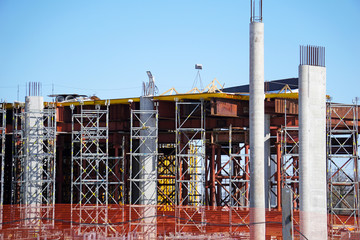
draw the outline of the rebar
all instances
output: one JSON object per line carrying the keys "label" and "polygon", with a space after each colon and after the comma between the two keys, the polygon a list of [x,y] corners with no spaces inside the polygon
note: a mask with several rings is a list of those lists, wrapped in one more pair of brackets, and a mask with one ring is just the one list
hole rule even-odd
{"label": "rebar", "polygon": [[325,47],[315,46],[305,45],[307,46],[300,46],[300,65],[307,65],[316,66],[325,67]]}
{"label": "rebar", "polygon": [[262,17],[262,0],[250,0],[250,22],[262,22],[263,18]]}

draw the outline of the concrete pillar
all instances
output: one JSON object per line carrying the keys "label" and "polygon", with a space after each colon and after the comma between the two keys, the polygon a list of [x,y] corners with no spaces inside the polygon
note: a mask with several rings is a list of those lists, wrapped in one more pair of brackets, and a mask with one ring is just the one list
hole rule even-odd
{"label": "concrete pillar", "polygon": [[309,240],[314,239],[327,239],[327,208],[326,185],[326,68],[324,67],[305,65],[299,65],[299,113],[300,169],[300,227],[302,234]]}
{"label": "concrete pillar", "polygon": [[[156,132],[147,128],[141,131],[141,136],[149,136],[142,145],[141,144],[140,150],[141,154],[145,154],[140,157],[141,161],[144,165],[139,167],[140,169],[144,168],[143,174],[139,176],[142,179],[140,187],[143,195],[141,198],[142,200],[141,205],[156,205],[157,201],[156,178],[157,180],[156,171],[155,176],[148,173],[152,173],[156,170],[157,164],[157,158],[156,154],[157,140],[156,138],[148,138],[151,136],[156,136]],[[156,128],[155,118],[152,113],[140,112],[140,118],[142,123],[146,123],[146,127]],[[154,105],[152,97],[140,97],[140,111],[154,110]]]}
{"label": "concrete pillar", "polygon": [[250,235],[251,239],[265,239],[265,189],[264,158],[264,24],[261,22],[250,22],[250,70],[249,74],[250,80],[250,159],[251,163],[250,178],[251,183],[250,186]]}
{"label": "concrete pillar", "polygon": [[270,146],[271,148],[270,142],[270,138],[271,134],[270,129],[270,116],[269,114],[265,114],[264,121],[264,159],[265,183],[265,208],[269,209],[270,211],[270,186],[271,166],[271,151]]}
{"label": "concrete pillar", "polygon": [[140,156],[140,161],[143,166],[139,166],[141,173],[139,177],[141,178],[140,185],[140,202],[142,210],[143,224],[142,230],[143,236],[140,236],[140,239],[156,239],[157,230],[156,230],[157,200],[157,147],[158,141],[156,138],[156,131],[153,130],[157,126],[155,116],[151,113],[145,113],[149,110],[154,111],[154,103],[152,97],[140,97],[140,111],[145,111],[140,113],[140,117],[141,121],[144,125],[144,129],[139,131],[141,131],[140,135],[147,138],[146,140],[140,139],[140,141],[145,141],[140,148],[140,153],[145,155]]}
{"label": "concrete pillar", "polygon": [[44,158],[42,140],[43,133],[41,129],[38,128],[42,126],[42,120],[44,105],[43,97],[39,96],[27,96],[25,99],[25,137],[25,164],[24,175],[25,179],[24,186],[24,204],[37,204],[35,205],[41,204],[42,174],[43,156]]}

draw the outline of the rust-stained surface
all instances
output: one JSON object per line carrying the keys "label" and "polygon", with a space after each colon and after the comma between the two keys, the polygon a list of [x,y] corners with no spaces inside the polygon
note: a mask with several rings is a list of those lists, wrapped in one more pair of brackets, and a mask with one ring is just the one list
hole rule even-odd
{"label": "rust-stained surface", "polygon": [[274,99],[275,105],[275,113],[279,113],[284,114],[286,108],[286,113],[288,114],[292,114],[297,115],[298,113],[298,104],[297,100],[289,99]]}
{"label": "rust-stained surface", "polygon": [[248,102],[246,101],[236,101],[225,99],[219,99],[215,98],[210,101],[211,107],[211,115],[215,116],[228,117],[236,117],[244,115],[248,115],[249,111],[248,110]]}

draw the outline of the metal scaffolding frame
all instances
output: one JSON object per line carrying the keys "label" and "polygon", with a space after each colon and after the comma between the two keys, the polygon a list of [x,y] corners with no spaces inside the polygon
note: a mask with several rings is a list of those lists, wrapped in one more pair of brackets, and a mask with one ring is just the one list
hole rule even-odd
{"label": "metal scaffolding frame", "polygon": [[[5,142],[6,122],[6,108],[5,103],[0,103],[0,147],[1,145],[0,154],[1,167],[0,178],[0,206],[4,205],[3,204],[4,198],[4,179],[5,159]],[[1,213],[0,220],[2,216],[2,214]]]}
{"label": "metal scaffolding frame", "polygon": [[24,129],[25,121],[24,116],[25,118],[24,108],[20,106],[14,106],[13,111],[13,134],[12,143],[13,147],[12,162],[12,170],[11,193],[11,204],[20,204],[21,187],[23,176],[22,165],[22,161],[24,158],[24,147],[23,140],[24,138],[22,129]]}
{"label": "metal scaffolding frame", "polygon": [[[123,174],[119,174],[123,169],[124,157],[109,157],[109,145],[108,141],[109,137],[109,102],[106,102],[105,109],[101,109],[100,105],[96,105],[94,109],[86,109],[82,104],[76,109],[78,113],[75,113],[75,107],[71,105],[72,113],[72,138],[71,149],[72,153],[71,180],[71,215],[72,221],[80,224],[72,224],[73,229],[79,234],[87,234],[90,232],[95,232],[97,236],[105,237],[122,235],[123,230],[111,226],[112,221],[124,221],[124,211],[122,207],[124,186]],[[116,208],[117,212],[116,219],[112,219],[109,215],[109,211]]]}
{"label": "metal scaffolding frame", "polygon": [[230,166],[229,170],[230,190],[229,215],[230,225],[230,232],[235,232],[239,230],[241,224],[246,224],[248,221],[249,215],[239,214],[244,210],[249,210],[250,206],[249,189],[250,191],[250,156],[249,152],[250,148],[248,143],[233,144],[232,140],[233,132],[232,126],[230,126],[229,131],[229,160]]}
{"label": "metal scaffolding frame", "polygon": [[161,206],[161,210],[165,210],[172,211],[175,209],[176,196],[175,181],[176,172],[175,167],[175,161],[176,157],[175,153],[176,151],[176,147],[174,143],[170,143],[166,144],[159,144],[158,170],[158,190],[157,194],[158,200],[158,205]]}
{"label": "metal scaffolding frame", "polygon": [[[279,200],[278,202],[278,194],[281,198],[281,193],[279,194],[281,190],[281,177],[280,173],[278,178],[278,170],[277,165],[281,166],[281,147],[280,141],[281,137],[280,136],[281,132],[278,132],[276,137],[275,135],[274,138],[276,138],[275,144],[270,146],[273,150],[275,154],[271,154],[270,159],[270,168],[268,182],[269,180],[269,192],[268,192],[270,208],[275,208],[280,211],[281,209],[281,204]],[[281,172],[281,167],[280,168],[279,173]],[[279,191],[278,190],[279,187]]]}
{"label": "metal scaffolding frame", "polygon": [[200,102],[176,102],[175,114],[176,152],[176,192],[178,193],[176,201],[175,218],[176,216],[176,232],[180,233],[187,230],[188,227],[195,227],[200,233],[204,232],[205,227],[204,223],[205,217],[205,120],[204,103],[202,99]]}
{"label": "metal scaffolding frame", "polygon": [[130,152],[130,209],[129,213],[130,225],[130,231],[136,232],[139,237],[146,239],[156,239],[157,233],[157,203],[158,199],[157,195],[158,187],[157,188],[158,180],[158,110],[131,110]]}
{"label": "metal scaffolding frame", "polygon": [[[0,153],[0,158],[1,164],[0,169],[0,222],[3,222],[3,212],[4,192],[4,180],[5,160],[5,136],[6,128],[6,103],[0,103],[0,148],[1,146]],[[2,225],[0,225],[0,230],[2,227]]]}
{"label": "metal scaffolding frame", "polygon": [[[28,226],[54,225],[55,184],[56,168],[56,110],[54,105],[49,105],[47,108],[37,112],[33,111],[26,112],[22,107],[14,107],[13,118],[13,132],[13,143],[12,180],[12,204],[22,204],[21,213],[21,219],[28,219],[22,223]],[[26,123],[32,121],[31,125]]]}
{"label": "metal scaffolding frame", "polygon": [[359,113],[357,104],[351,105],[337,104],[329,102],[327,105],[327,153],[328,195],[328,208],[330,215],[329,220],[330,230],[330,235],[332,238],[340,236],[342,231],[352,230],[359,231],[359,209],[360,205],[359,190],[359,163],[358,142],[359,138],[358,131],[358,115]]}
{"label": "metal scaffolding frame", "polygon": [[299,127],[291,127],[286,125],[281,128],[281,133],[280,131],[281,137],[281,186],[289,189],[292,191],[293,201],[293,209],[298,211],[299,207],[299,137],[298,139]]}

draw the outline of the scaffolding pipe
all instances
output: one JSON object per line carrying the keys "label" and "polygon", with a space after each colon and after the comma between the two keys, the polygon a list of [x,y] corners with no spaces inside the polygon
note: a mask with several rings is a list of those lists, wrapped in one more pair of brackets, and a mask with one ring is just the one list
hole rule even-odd
{"label": "scaffolding pipe", "polygon": [[[0,176],[0,206],[2,209],[2,207],[4,200],[4,181],[5,157],[5,142],[6,122],[6,112],[5,103],[0,103],[0,143],[1,147],[0,154],[0,159],[1,163],[0,170],[1,171]],[[0,220],[2,220],[2,210],[0,213]]]}

